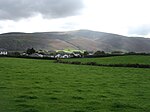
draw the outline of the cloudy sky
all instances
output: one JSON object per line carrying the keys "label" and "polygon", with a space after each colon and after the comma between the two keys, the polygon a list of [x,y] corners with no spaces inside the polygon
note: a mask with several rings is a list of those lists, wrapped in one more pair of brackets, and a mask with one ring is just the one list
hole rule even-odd
{"label": "cloudy sky", "polygon": [[86,29],[113,33],[130,36],[141,36],[150,37],[150,16],[149,12],[150,10],[149,3],[150,5],[150,0],[0,0],[0,33],[13,32],[36,32],[59,31],[66,31],[71,30]]}

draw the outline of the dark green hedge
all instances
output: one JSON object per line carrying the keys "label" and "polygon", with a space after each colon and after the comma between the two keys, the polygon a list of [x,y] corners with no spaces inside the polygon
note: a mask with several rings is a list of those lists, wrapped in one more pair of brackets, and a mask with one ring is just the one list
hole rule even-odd
{"label": "dark green hedge", "polygon": [[95,62],[91,62],[83,63],[76,61],[73,62],[69,61],[56,60],[55,62],[57,63],[70,64],[81,65],[85,65],[96,66],[100,66],[113,67],[126,67],[139,68],[150,68],[150,65],[144,64],[99,64]]}

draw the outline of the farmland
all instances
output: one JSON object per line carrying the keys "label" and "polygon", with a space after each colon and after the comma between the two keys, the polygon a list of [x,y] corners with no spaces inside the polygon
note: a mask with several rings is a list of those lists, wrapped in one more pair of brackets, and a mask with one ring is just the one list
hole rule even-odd
{"label": "farmland", "polygon": [[[49,60],[20,59],[14,58],[0,58],[0,112],[150,112],[150,69],[134,68],[123,68],[107,67],[103,67],[76,65],[72,65],[55,63]],[[117,57],[113,57],[96,59],[89,59],[100,63],[134,63],[132,62],[148,64],[150,63],[149,57],[138,56],[134,58],[128,57],[123,57],[123,59]],[[90,60],[88,59],[80,59],[81,61],[85,61]],[[134,59],[138,61],[134,61]]]}

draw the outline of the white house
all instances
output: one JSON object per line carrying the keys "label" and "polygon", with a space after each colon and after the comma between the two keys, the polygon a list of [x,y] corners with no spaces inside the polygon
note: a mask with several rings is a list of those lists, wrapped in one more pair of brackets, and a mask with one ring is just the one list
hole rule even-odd
{"label": "white house", "polygon": [[54,57],[57,58],[70,58],[70,55],[66,54],[58,54]]}
{"label": "white house", "polygon": [[61,58],[69,58],[69,55],[65,54],[66,55],[62,55]]}
{"label": "white house", "polygon": [[7,50],[4,49],[0,49],[0,55],[7,55],[8,54]]}
{"label": "white house", "polygon": [[56,56],[55,54],[55,58],[61,58],[61,54],[57,54]]}
{"label": "white house", "polygon": [[72,54],[75,56],[73,57],[82,57],[80,53],[76,52]]}
{"label": "white house", "polygon": [[34,53],[28,56],[31,57],[41,57],[42,59],[43,55],[42,54]]}

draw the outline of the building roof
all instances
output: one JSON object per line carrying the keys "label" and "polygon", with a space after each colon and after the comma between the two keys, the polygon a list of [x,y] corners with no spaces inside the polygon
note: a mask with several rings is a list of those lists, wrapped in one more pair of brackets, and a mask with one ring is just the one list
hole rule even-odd
{"label": "building roof", "polygon": [[0,51],[8,51],[6,49],[2,48],[0,48]]}

